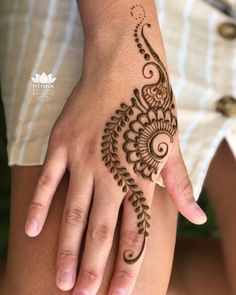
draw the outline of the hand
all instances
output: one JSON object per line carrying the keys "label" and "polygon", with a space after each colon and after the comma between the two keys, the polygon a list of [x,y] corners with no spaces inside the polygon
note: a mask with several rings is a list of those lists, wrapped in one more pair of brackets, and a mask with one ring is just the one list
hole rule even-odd
{"label": "hand", "polygon": [[[109,294],[116,288],[123,288],[127,294],[131,294],[140,268],[151,221],[149,210],[154,192],[155,182],[161,171],[166,185],[179,211],[191,221],[200,224],[206,221],[205,215],[195,202],[190,181],[179,148],[176,107],[166,68],[146,37],[146,31],[150,30],[150,25],[144,24],[141,20],[135,29],[135,40],[139,49],[141,54],[135,58],[127,52],[125,57],[118,54],[121,50],[112,53],[112,60],[97,58],[88,70],[84,70],[83,75],[68,99],[52,130],[43,169],[30,205],[25,229],[27,234],[32,237],[37,236],[43,228],[54,193],[67,168],[70,173],[70,181],[64,211],[57,258],[57,286],[64,291],[74,287],[74,295],[79,289],[87,290],[89,294],[95,294],[99,288],[112,242],[120,207],[123,206],[123,211],[118,254],[114,274],[111,282]],[[85,246],[77,280],[76,279],[78,256],[84,234],[86,234]],[[144,44],[139,43],[140,38]]]}

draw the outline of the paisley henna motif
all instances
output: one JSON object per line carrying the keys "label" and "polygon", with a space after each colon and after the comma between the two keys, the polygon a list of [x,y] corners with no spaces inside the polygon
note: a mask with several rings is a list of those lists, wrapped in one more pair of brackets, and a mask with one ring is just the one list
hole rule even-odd
{"label": "paisley henna motif", "polygon": [[[170,145],[173,141],[177,130],[177,119],[174,114],[174,102],[172,90],[166,69],[159,57],[150,44],[145,35],[145,28],[151,28],[151,25],[143,22],[146,16],[145,10],[142,5],[135,5],[131,7],[131,14],[138,22],[134,31],[135,42],[139,51],[143,56],[145,61],[142,71],[143,78],[153,80],[156,74],[157,78],[155,83],[146,84],[139,89],[134,89],[134,94],[130,100],[131,104],[122,103],[106,125],[104,129],[104,134],[102,138],[102,158],[124,193],[129,193],[129,200],[134,208],[138,221],[137,225],[139,234],[142,234],[144,238],[140,252],[135,256],[133,250],[126,250],[123,255],[124,260],[128,263],[135,263],[141,256],[145,247],[146,237],[149,235],[147,230],[150,226],[148,221],[151,217],[148,213],[149,207],[142,191],[138,186],[128,170],[119,160],[118,151],[118,139],[123,135],[124,142],[122,146],[125,153],[128,164],[132,165],[134,173],[141,176],[145,179],[154,181],[154,177],[159,171],[160,163],[167,157]],[[124,129],[128,124],[128,128],[125,132]]]}

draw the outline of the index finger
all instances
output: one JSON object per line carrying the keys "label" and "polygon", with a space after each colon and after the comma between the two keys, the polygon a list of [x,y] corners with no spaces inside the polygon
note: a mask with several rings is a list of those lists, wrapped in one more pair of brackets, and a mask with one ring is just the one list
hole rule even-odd
{"label": "index finger", "polygon": [[66,169],[67,159],[64,149],[60,148],[53,149],[49,147],[46,156],[42,171],[39,177],[33,197],[29,205],[25,226],[25,231],[28,236],[33,237],[38,235],[42,229],[45,222],[52,199],[54,194],[61,179],[64,174]]}

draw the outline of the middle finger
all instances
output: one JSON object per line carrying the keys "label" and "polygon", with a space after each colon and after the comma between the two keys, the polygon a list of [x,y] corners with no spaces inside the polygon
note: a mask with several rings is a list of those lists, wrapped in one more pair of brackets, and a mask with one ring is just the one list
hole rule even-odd
{"label": "middle finger", "polygon": [[[123,198],[123,194],[113,181],[108,184],[102,183],[107,181],[98,180],[95,186],[94,199],[89,219],[84,250],[77,282],[74,290],[73,295],[82,294],[96,294],[101,284],[103,275],[108,257],[112,246],[113,238],[118,217],[120,205]],[[83,291],[85,293],[79,293]]]}
{"label": "middle finger", "polygon": [[82,169],[76,165],[76,167],[72,167],[71,172],[68,192],[64,212],[63,211],[62,226],[58,250],[57,261],[57,286],[64,291],[70,290],[74,286],[76,275],[79,252],[83,236],[84,231],[86,227],[93,190],[93,179],[92,175],[88,175],[83,171],[79,170]]}

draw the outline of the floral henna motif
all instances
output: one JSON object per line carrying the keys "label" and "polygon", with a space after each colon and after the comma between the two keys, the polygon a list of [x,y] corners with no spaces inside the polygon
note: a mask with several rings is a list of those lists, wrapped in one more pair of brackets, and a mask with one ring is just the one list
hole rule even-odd
{"label": "floral henna motif", "polygon": [[168,146],[173,140],[176,131],[177,121],[169,109],[165,112],[161,107],[156,109],[150,109],[145,113],[138,114],[137,119],[133,121],[129,124],[129,130],[126,131],[124,135],[125,141],[123,148],[127,155],[127,161],[134,165],[134,172],[146,179],[152,180],[153,173],[157,174],[160,162],[165,158],[168,152]]}
{"label": "floral henna motif", "polygon": [[[122,139],[120,134],[123,134],[123,149],[126,154],[126,159],[129,164],[133,166],[133,171],[144,178],[153,181],[155,176],[159,171],[160,163],[165,159],[168,154],[169,146],[173,142],[177,129],[177,119],[174,114],[175,105],[174,104],[173,93],[165,67],[145,36],[144,28],[151,28],[151,25],[143,22],[146,16],[145,11],[142,5],[134,5],[131,9],[131,14],[135,19],[139,21],[135,28],[134,33],[135,41],[140,52],[143,56],[146,62],[143,67],[142,72],[145,79],[149,79],[154,78],[154,69],[157,76],[157,82],[143,85],[143,87],[134,89],[134,95],[132,96],[130,105],[122,103],[115,113],[106,124],[102,141],[102,158],[124,193],[129,194],[128,200],[132,205],[137,216],[138,221],[137,225],[139,234],[142,234],[144,238],[140,252],[135,256],[133,250],[125,250],[123,256],[124,260],[128,263],[135,263],[141,256],[145,247],[146,237],[149,235],[147,230],[150,226],[149,221],[151,218],[148,213],[149,207],[143,193],[126,167],[121,164],[118,154],[118,139]],[[128,124],[128,130],[124,131],[124,129]]]}

